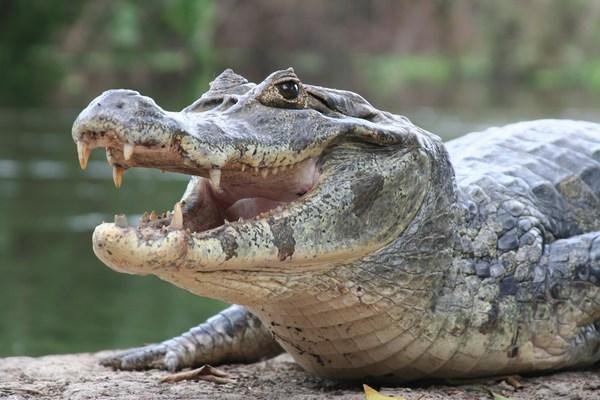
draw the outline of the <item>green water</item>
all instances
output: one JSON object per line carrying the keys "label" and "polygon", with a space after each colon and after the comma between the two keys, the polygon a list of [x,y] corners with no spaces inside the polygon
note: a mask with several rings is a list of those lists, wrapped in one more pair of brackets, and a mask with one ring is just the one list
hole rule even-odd
{"label": "green water", "polygon": [[[91,247],[91,233],[94,226],[118,213],[137,215],[146,210],[168,210],[178,200],[186,185],[185,176],[146,170],[127,171],[122,189],[115,190],[103,150],[93,152],[87,171],[81,171],[77,163],[75,147],[70,137],[70,127],[77,111],[30,110],[26,111],[4,110],[0,112],[0,356],[77,352],[133,346],[164,339],[182,332],[225,306],[217,301],[197,297],[152,277],[129,276],[111,271],[94,257]],[[592,109],[588,112],[568,109],[527,111],[509,108],[482,112],[473,112],[462,109],[443,112],[426,109],[393,111],[408,115],[418,124],[447,138],[484,126],[517,120],[555,115],[599,120],[600,116]]]}
{"label": "green water", "polygon": [[36,355],[51,353],[90,351],[106,348],[131,346],[163,339],[182,331],[224,307],[222,303],[197,297],[152,277],[130,276],[116,273],[102,265],[94,256],[91,247],[91,232],[94,226],[120,212],[130,215],[153,209],[162,210],[169,209],[185,189],[186,177],[145,170],[127,172],[123,186],[119,191],[114,188],[103,150],[93,152],[88,169],[80,171],[69,132],[75,112],[60,114],[41,112],[3,115],[0,121],[2,140],[0,154],[0,356],[25,354]]}

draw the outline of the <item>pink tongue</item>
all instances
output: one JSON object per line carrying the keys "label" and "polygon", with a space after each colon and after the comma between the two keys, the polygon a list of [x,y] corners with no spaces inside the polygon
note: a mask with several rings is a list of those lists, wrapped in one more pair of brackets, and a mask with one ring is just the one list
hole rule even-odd
{"label": "pink tongue", "polygon": [[246,198],[237,201],[225,211],[226,220],[234,221],[240,218],[246,219],[254,217],[263,212],[265,212],[275,208],[280,205],[285,204],[285,202],[278,201],[262,198]]}

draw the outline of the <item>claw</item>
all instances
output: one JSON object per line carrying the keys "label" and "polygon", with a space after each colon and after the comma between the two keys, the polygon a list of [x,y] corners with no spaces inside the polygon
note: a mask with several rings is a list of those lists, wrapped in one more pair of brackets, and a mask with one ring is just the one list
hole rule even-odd
{"label": "claw", "polygon": [[160,344],[156,344],[138,348],[134,348],[99,360],[101,365],[115,369],[126,370],[136,370],[156,368],[166,368],[164,361],[167,350],[165,346]]}

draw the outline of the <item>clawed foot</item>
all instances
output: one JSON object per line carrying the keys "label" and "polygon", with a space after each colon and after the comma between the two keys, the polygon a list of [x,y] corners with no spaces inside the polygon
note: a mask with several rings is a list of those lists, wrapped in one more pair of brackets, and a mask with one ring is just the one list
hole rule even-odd
{"label": "clawed foot", "polygon": [[163,343],[153,344],[127,350],[109,357],[104,358],[99,362],[104,366],[124,370],[141,370],[157,368],[172,371],[176,371],[187,366],[182,364],[182,358],[179,352]]}

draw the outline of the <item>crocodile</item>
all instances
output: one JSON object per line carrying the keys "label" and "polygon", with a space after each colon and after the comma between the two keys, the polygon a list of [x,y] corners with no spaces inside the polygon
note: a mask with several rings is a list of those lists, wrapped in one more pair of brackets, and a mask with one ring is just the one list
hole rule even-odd
{"label": "crocodile", "polygon": [[199,365],[257,361],[285,351],[311,375],[342,380],[377,380],[395,382],[530,373],[588,366],[600,359],[600,124],[568,120],[536,120],[472,133],[444,144],[439,137],[411,123],[406,117],[378,110],[358,94],[303,83],[291,68],[274,72],[257,85],[228,69],[213,80],[208,91],[181,112],[165,111],[150,98],[131,90],[108,90],[92,101],[78,116],[71,131],[83,169],[93,148],[105,148],[116,187],[121,185],[125,170],[138,166],[188,174],[190,181],[180,201],[166,214],[145,213],[135,225],[122,215],[95,228],[92,248],[101,261],[116,271],[141,275],[152,274],[190,292],[234,304],[220,313],[172,340],[123,351],[101,361],[118,370],[161,368],[175,370]]}

